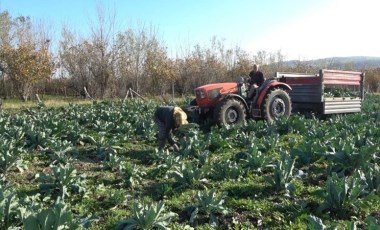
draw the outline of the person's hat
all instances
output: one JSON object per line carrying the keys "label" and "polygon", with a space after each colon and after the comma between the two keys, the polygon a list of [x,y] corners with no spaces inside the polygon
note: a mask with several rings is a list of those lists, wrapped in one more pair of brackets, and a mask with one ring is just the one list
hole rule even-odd
{"label": "person's hat", "polygon": [[187,117],[186,113],[180,108],[179,107],[175,107],[174,110],[173,114],[175,122],[176,127],[178,127],[183,125],[188,124]]}

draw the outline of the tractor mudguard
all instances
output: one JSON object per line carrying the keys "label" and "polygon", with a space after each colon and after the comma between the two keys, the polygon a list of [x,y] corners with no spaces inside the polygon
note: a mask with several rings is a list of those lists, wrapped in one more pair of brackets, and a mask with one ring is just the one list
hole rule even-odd
{"label": "tractor mudguard", "polygon": [[276,87],[278,88],[282,88],[285,90],[292,90],[292,89],[288,84],[274,80],[269,80],[271,81],[266,82],[262,85],[262,89],[259,91],[259,95],[256,104],[258,107],[258,109],[260,109],[262,105],[264,99],[269,89],[272,88]]}
{"label": "tractor mudguard", "polygon": [[245,99],[241,96],[237,94],[228,94],[226,95],[225,95],[223,99],[229,99],[234,98],[242,102],[244,105],[247,111],[248,111],[248,105]]}

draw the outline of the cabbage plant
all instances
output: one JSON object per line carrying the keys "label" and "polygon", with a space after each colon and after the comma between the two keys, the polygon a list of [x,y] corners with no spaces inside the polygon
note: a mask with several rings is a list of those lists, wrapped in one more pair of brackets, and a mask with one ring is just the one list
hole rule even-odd
{"label": "cabbage plant", "polygon": [[133,216],[126,220],[122,221],[116,226],[115,230],[143,229],[147,230],[152,229],[163,229],[161,230],[169,229],[168,226],[173,218],[177,217],[177,214],[172,212],[165,212],[165,207],[164,202],[155,203],[147,204],[135,202],[132,210]]}
{"label": "cabbage plant", "polygon": [[201,215],[209,215],[209,224],[213,226],[217,226],[218,224],[217,214],[224,214],[224,215],[228,213],[228,209],[224,205],[225,199],[227,195],[226,193],[217,193],[215,188],[210,190],[198,191],[196,197],[196,205],[194,206],[187,207],[187,209],[192,209],[191,215],[189,220],[190,224],[194,224],[197,218]]}

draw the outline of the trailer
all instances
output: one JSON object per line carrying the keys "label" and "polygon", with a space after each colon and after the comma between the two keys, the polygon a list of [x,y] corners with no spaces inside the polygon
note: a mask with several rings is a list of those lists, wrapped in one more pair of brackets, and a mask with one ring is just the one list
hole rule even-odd
{"label": "trailer", "polygon": [[348,113],[361,112],[361,108],[364,97],[364,78],[365,74],[361,72],[344,71],[336,70],[331,70],[321,69],[318,74],[313,75],[294,73],[276,73],[276,79],[287,84],[293,89],[288,92],[292,103],[292,112],[301,112],[310,111],[319,114],[327,114]]}

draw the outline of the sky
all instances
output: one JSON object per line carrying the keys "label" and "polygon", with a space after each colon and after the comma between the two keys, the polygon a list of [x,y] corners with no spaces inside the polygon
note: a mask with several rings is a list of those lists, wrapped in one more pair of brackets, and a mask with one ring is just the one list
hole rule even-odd
{"label": "sky", "polygon": [[96,16],[97,6],[101,5],[109,12],[115,13],[119,31],[124,31],[128,28],[137,28],[143,25],[155,28],[161,41],[165,43],[168,48],[169,55],[177,54],[180,49],[186,49],[198,44],[204,47],[209,47],[214,36],[224,41],[225,48],[232,48],[237,46],[246,51],[253,54],[259,51],[276,52],[280,50],[287,60],[308,60],[332,57],[357,56],[369,56],[380,57],[380,12],[380,0],[211,0],[45,0],[0,0],[0,11],[8,11],[12,17],[23,16],[29,16],[34,20],[40,20],[51,25],[58,41],[62,26],[67,25],[73,30],[82,35],[89,33],[89,29]]}

